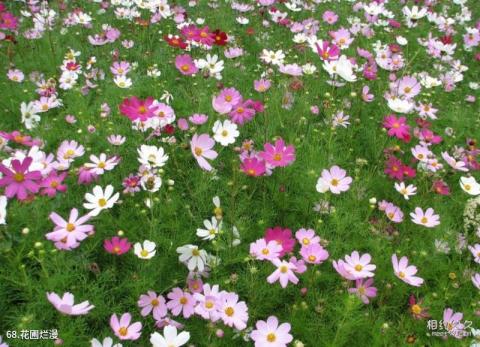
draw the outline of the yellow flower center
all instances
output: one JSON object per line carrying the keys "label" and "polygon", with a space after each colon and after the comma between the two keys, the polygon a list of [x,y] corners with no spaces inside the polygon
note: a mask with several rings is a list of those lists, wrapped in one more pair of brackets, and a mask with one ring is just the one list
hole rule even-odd
{"label": "yellow flower center", "polygon": [[207,300],[205,303],[205,307],[208,309],[209,309],[213,308],[214,304],[211,300]]}
{"label": "yellow flower center", "polygon": [[184,305],[187,304],[188,300],[186,297],[181,297],[179,301],[180,303],[180,304]]}
{"label": "yellow flower center", "polygon": [[74,231],[75,229],[75,225],[71,223],[67,223],[66,228],[67,231],[70,232]]}
{"label": "yellow flower center", "polygon": [[399,277],[403,279],[404,277],[405,279],[405,275],[406,276],[404,272],[399,272]]}
{"label": "yellow flower center", "polygon": [[97,166],[98,166],[98,168],[104,169],[106,167],[106,163],[102,161],[100,162],[99,162]]}
{"label": "yellow flower center", "polygon": [[100,207],[104,207],[107,203],[106,199],[102,198],[98,200],[98,204]]}
{"label": "yellow flower center", "polygon": [[13,177],[15,181],[21,183],[19,182],[23,182],[25,178],[24,174],[20,173],[15,173],[13,176]]}
{"label": "yellow flower center", "polygon": [[418,315],[419,314],[422,312],[422,308],[417,304],[414,304],[411,308],[411,310],[413,313]]}
{"label": "yellow flower center", "polygon": [[338,186],[339,182],[337,179],[332,179],[331,181],[331,185],[334,186]]}
{"label": "yellow flower center", "polygon": [[269,249],[268,248],[264,248],[262,251],[262,254],[267,255],[269,254]]}
{"label": "yellow flower center", "polygon": [[232,317],[233,316],[235,312],[233,308],[231,307],[227,307],[225,310],[225,314],[230,317]]}
{"label": "yellow flower center", "polygon": [[273,158],[275,161],[281,161],[282,157],[283,156],[279,153],[278,153],[274,155]]}
{"label": "yellow flower center", "polygon": [[308,238],[303,238],[302,242],[304,246],[305,245],[309,245],[310,243],[310,239]]}
{"label": "yellow flower center", "polygon": [[421,223],[424,224],[425,224],[429,221],[428,220],[426,217],[422,217],[421,219]]}
{"label": "yellow flower center", "polygon": [[364,267],[360,264],[358,264],[353,268],[357,271],[361,271],[363,268]]}
{"label": "yellow flower center", "polygon": [[225,97],[225,101],[229,102],[232,101],[232,96],[230,95],[226,95]]}
{"label": "yellow flower center", "polygon": [[146,257],[150,254],[149,253],[147,250],[143,249],[140,253],[142,257]]}
{"label": "yellow flower center", "polygon": [[128,333],[128,328],[126,327],[121,327],[118,332],[120,332],[118,333],[122,336],[126,336]]}
{"label": "yellow flower center", "polygon": [[310,262],[314,262],[316,259],[316,257],[314,255],[310,255],[308,258],[308,259]]}
{"label": "yellow flower center", "polygon": [[200,254],[199,250],[197,249],[193,249],[192,251],[192,255],[195,256],[199,256]]}
{"label": "yellow flower center", "polygon": [[275,342],[276,340],[276,335],[273,333],[269,333],[267,336],[267,341],[270,342]]}
{"label": "yellow flower center", "polygon": [[190,67],[188,64],[185,64],[181,66],[181,70],[185,72],[189,71]]}
{"label": "yellow flower center", "polygon": [[151,305],[155,307],[159,305],[159,301],[157,299],[153,299],[151,302]]}
{"label": "yellow flower center", "polygon": [[199,147],[195,147],[194,151],[196,156],[201,156],[203,152],[203,150]]}
{"label": "yellow flower center", "polygon": [[285,265],[282,265],[280,268],[280,272],[283,273],[287,273],[288,269],[289,268]]}

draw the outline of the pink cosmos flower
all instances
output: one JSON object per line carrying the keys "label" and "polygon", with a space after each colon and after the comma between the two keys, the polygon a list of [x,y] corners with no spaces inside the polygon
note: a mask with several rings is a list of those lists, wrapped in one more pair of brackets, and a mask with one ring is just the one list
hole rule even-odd
{"label": "pink cosmos flower", "polygon": [[250,254],[258,260],[268,260],[270,261],[276,258],[279,258],[282,251],[283,250],[282,245],[273,240],[267,242],[266,240],[262,238],[250,244]]}
{"label": "pink cosmos flower", "polygon": [[301,274],[308,270],[304,260],[302,259],[298,259],[294,256],[291,256],[289,260],[291,264],[292,264],[296,267],[293,271],[298,274]]}
{"label": "pink cosmos flower", "polygon": [[408,257],[404,256],[398,261],[396,254],[393,254],[391,258],[395,275],[400,279],[406,283],[417,287],[422,285],[424,281],[422,278],[414,276],[418,271],[416,266],[412,265],[408,266]]}
{"label": "pink cosmos flower", "polygon": [[198,72],[198,69],[194,63],[192,58],[189,54],[186,54],[182,55],[178,55],[175,59],[175,64],[176,68],[180,71],[181,74],[186,75],[192,75]]}
{"label": "pink cosmos flower", "polygon": [[351,255],[345,255],[345,262],[342,264],[345,271],[350,274],[356,279],[360,279],[364,278],[373,277],[374,275],[373,271],[376,269],[376,265],[370,264],[371,258],[370,254],[366,253],[360,256],[359,251],[353,251]]}
{"label": "pink cosmos flower", "polygon": [[127,238],[120,238],[116,236],[110,239],[106,239],[104,242],[104,249],[109,253],[117,255],[121,255],[128,252],[129,251],[131,247],[131,243],[130,242],[129,243]]}
{"label": "pink cosmos flower", "polygon": [[422,225],[429,228],[432,228],[440,224],[440,216],[436,214],[432,208],[428,208],[425,212],[419,207],[416,207],[414,212],[410,213],[410,217],[412,218],[412,222],[416,224]]}
{"label": "pink cosmos flower", "polygon": [[49,293],[47,291],[47,298],[50,303],[60,312],[66,315],[86,315],[90,310],[94,308],[94,306],[90,305],[89,301],[85,301],[79,304],[75,305],[74,302],[74,295],[68,292],[64,293],[61,299],[57,294],[53,292]]}
{"label": "pink cosmos flower", "polygon": [[153,315],[156,320],[159,320],[167,315],[167,308],[165,299],[162,295],[158,295],[153,291],[148,291],[147,294],[142,294],[139,299],[137,303],[141,310],[141,315],[145,317],[153,311]]}
{"label": "pink cosmos flower", "polygon": [[168,299],[167,306],[171,313],[175,316],[182,314],[184,318],[188,318],[194,314],[194,309],[196,302],[195,298],[189,293],[185,292],[181,289],[177,287],[178,288],[173,288],[171,292],[167,294]]}
{"label": "pink cosmos flower", "polygon": [[356,277],[345,269],[345,262],[341,259],[337,261],[333,261],[333,266],[336,271],[344,278],[348,280],[356,280]]}
{"label": "pink cosmos flower", "polygon": [[450,335],[458,339],[462,339],[466,334],[464,325],[461,321],[463,318],[463,313],[459,312],[455,312],[450,308],[445,308],[443,315],[443,325]]}
{"label": "pink cosmos flower", "polygon": [[216,112],[222,114],[226,114],[232,111],[233,107],[243,102],[242,101],[242,97],[240,93],[234,88],[223,88],[220,94],[212,99],[212,106]]}
{"label": "pink cosmos flower", "polygon": [[78,217],[78,210],[74,208],[70,211],[68,222],[56,213],[52,212],[49,217],[51,221],[56,225],[53,231],[45,235],[48,240],[54,241],[57,248],[64,249],[69,249],[77,247],[81,241],[83,241],[89,234],[93,233],[94,229],[93,225],[89,224],[84,224],[92,217],[88,214],[79,218]]}
{"label": "pink cosmos flower", "polygon": [[54,170],[50,172],[49,177],[47,177],[41,182],[40,187],[42,189],[40,195],[46,195],[50,197],[54,197],[56,195],[57,191],[61,192],[65,192],[67,190],[67,186],[61,183],[66,177],[68,173],[66,172],[59,174]]}
{"label": "pink cosmos flower", "polygon": [[269,80],[261,79],[259,80],[254,80],[254,89],[258,92],[262,93],[267,91],[271,86],[271,81]]}
{"label": "pink cosmos flower", "polygon": [[284,323],[279,325],[278,319],[274,316],[270,316],[266,321],[260,320],[256,322],[256,329],[251,332],[250,336],[254,343],[254,347],[285,347],[293,340],[293,336],[289,333],[291,329],[290,323]]}
{"label": "pink cosmos flower", "polygon": [[468,248],[474,257],[474,260],[475,262],[480,264],[480,244],[475,244],[472,246],[468,246]]}
{"label": "pink cosmos flower", "polygon": [[372,286],[373,282],[373,278],[370,278],[366,280],[362,279],[357,279],[355,283],[357,287],[348,289],[349,293],[355,294],[361,299],[364,304],[368,304],[369,302],[369,298],[372,298],[377,296],[377,288]]}
{"label": "pink cosmos flower", "polygon": [[107,141],[111,144],[115,146],[119,146],[125,143],[126,139],[124,136],[120,135],[111,135],[107,137]]}
{"label": "pink cosmos flower", "polygon": [[208,116],[204,114],[193,114],[193,115],[189,117],[189,120],[192,124],[199,125],[206,123],[208,120]]}
{"label": "pink cosmos flower", "polygon": [[203,318],[215,322],[220,318],[220,309],[221,311],[220,302],[220,297],[219,286],[215,285],[211,286],[208,283],[203,286],[203,293],[195,293],[194,297],[198,304],[195,307],[195,313],[199,315]]}
{"label": "pink cosmos flower", "polygon": [[130,325],[132,317],[130,313],[123,313],[119,320],[116,314],[112,314],[110,321],[110,325],[113,331],[117,337],[121,340],[137,340],[141,335],[142,324],[140,322],[136,322]]}
{"label": "pink cosmos flower", "polygon": [[312,264],[320,264],[325,261],[329,256],[329,254],[320,244],[316,243],[318,244],[313,244],[306,246],[302,246],[300,253],[305,262]]}
{"label": "pink cosmos flower", "polygon": [[191,150],[193,155],[197,161],[197,162],[201,168],[207,171],[211,171],[212,167],[206,159],[214,160],[218,155],[216,151],[212,149],[215,145],[215,141],[207,134],[202,134],[200,135],[194,134],[190,143]]}
{"label": "pink cosmos flower", "polygon": [[126,61],[119,61],[121,62],[115,61],[110,68],[111,72],[116,76],[125,76],[130,70],[130,63]]}
{"label": "pink cosmos flower", "polygon": [[271,241],[275,241],[282,246],[282,250],[279,256],[281,258],[287,253],[289,253],[293,251],[295,244],[295,240],[292,236],[292,233],[290,229],[283,229],[278,226],[274,228],[267,228],[264,238],[267,242]]}
{"label": "pink cosmos flower", "polygon": [[248,308],[245,302],[239,300],[238,294],[228,292],[224,292],[220,298],[220,314],[221,318],[225,325],[232,327],[238,330],[242,330],[246,328],[246,324],[248,320]]}
{"label": "pink cosmos flower", "polygon": [[299,280],[295,275],[294,271],[297,267],[291,262],[284,261],[277,258],[272,260],[272,264],[278,268],[267,278],[267,282],[271,284],[276,283],[274,282],[279,281],[282,288],[285,288],[288,284],[290,282],[297,284]]}
{"label": "pink cosmos flower", "polygon": [[324,12],[322,16],[323,21],[331,25],[336,23],[338,19],[338,16],[335,12],[328,10]]}
{"label": "pink cosmos flower", "polygon": [[322,176],[318,179],[316,188],[319,192],[323,193],[329,190],[334,194],[339,194],[342,192],[348,191],[352,182],[352,178],[350,176],[346,176],[346,171],[338,166],[334,164],[330,169],[326,169],[322,170]]}
{"label": "pink cosmos flower", "polygon": [[386,215],[388,219],[395,223],[401,223],[403,220],[404,215],[401,209],[397,206],[392,203],[387,203],[385,207],[384,208],[385,215]]}
{"label": "pink cosmos flower", "polygon": [[339,56],[340,52],[340,51],[339,47],[332,43],[331,45],[328,41],[323,41],[322,46],[323,47],[320,47],[317,42],[316,45],[317,53],[322,60],[326,61],[330,61],[337,60]]}
{"label": "pink cosmos flower", "polygon": [[363,86],[362,91],[362,97],[363,101],[368,102],[372,102],[374,99],[374,95],[370,93],[369,87],[367,86]]}
{"label": "pink cosmos flower", "polygon": [[255,157],[247,157],[242,160],[241,165],[240,167],[243,172],[249,176],[256,177],[264,175],[266,172],[266,166],[265,161],[259,159]]}
{"label": "pink cosmos flower", "polygon": [[119,107],[120,112],[127,117],[132,121],[139,120],[144,121],[155,116],[155,112],[158,107],[153,105],[154,101],[153,97],[149,97],[143,101],[135,96],[132,97],[124,99],[122,103]]}
{"label": "pink cosmos flower", "polygon": [[389,115],[384,118],[383,124],[384,128],[388,130],[388,136],[394,136],[401,140],[405,142],[409,142],[411,138],[410,133],[410,128],[406,121],[406,117],[400,117],[398,118],[394,115]]}
{"label": "pink cosmos flower", "polygon": [[253,104],[248,100],[247,101],[239,103],[233,106],[232,110],[230,111],[228,115],[232,121],[233,122],[239,125],[241,125],[248,121],[249,121],[255,116],[256,112],[256,111]]}
{"label": "pink cosmos flower", "polygon": [[395,84],[392,89],[395,90],[398,96],[403,97],[407,99],[411,99],[413,98],[420,93],[421,87],[420,83],[418,82],[416,78],[408,76],[404,76],[404,77],[396,81]]}
{"label": "pink cosmos flower", "polygon": [[29,157],[25,157],[22,162],[16,159],[11,161],[12,170],[6,167],[6,166],[0,163],[0,171],[4,176],[0,180],[0,187],[5,187],[5,194],[8,198],[12,198],[16,196],[18,200],[23,200],[27,199],[29,193],[37,193],[39,189],[38,181],[42,179],[40,171],[29,171],[29,168],[34,158]]}
{"label": "pink cosmos flower", "polygon": [[264,151],[260,152],[260,156],[269,164],[274,167],[285,167],[291,164],[295,159],[295,149],[293,145],[286,146],[284,140],[280,138],[276,140],[274,145],[267,143],[264,146]]}
{"label": "pink cosmos flower", "polygon": [[472,283],[473,283],[476,288],[480,290],[480,273],[475,273],[475,274],[471,276]]}
{"label": "pink cosmos flower", "polygon": [[341,49],[346,48],[348,48],[351,43],[352,43],[354,39],[350,36],[350,31],[342,27],[336,31],[330,31],[329,34],[335,42]]}
{"label": "pink cosmos flower", "polygon": [[316,235],[314,230],[312,229],[308,229],[300,228],[295,234],[295,236],[298,241],[301,245],[302,247],[311,245],[312,244],[319,244],[320,242],[320,237]]}

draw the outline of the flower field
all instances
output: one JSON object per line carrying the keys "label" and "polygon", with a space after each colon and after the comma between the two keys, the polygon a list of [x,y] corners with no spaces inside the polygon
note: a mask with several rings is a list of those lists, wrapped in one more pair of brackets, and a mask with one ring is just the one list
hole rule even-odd
{"label": "flower field", "polygon": [[0,346],[139,347],[237,347],[406,346],[480,346],[480,6],[477,0],[81,0],[0,0],[0,315]]}

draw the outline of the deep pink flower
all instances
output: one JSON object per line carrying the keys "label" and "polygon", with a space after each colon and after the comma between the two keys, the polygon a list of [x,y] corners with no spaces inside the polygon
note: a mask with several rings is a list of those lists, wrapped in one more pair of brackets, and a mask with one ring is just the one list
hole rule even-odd
{"label": "deep pink flower", "polygon": [[123,254],[129,251],[131,247],[131,243],[129,243],[127,238],[120,238],[115,236],[110,239],[106,239],[104,242],[104,247],[106,251],[112,254],[119,255]]}
{"label": "deep pink flower", "polygon": [[241,167],[240,167],[243,172],[249,176],[251,176],[255,177],[264,175],[266,171],[266,167],[265,162],[254,157],[250,157],[252,158],[246,158],[242,160]]}
{"label": "deep pink flower", "polygon": [[122,103],[119,107],[120,112],[131,120],[133,121],[137,120],[144,121],[155,116],[155,112],[159,106],[152,105],[154,101],[153,97],[149,97],[143,101],[135,96],[132,97],[124,99]]}
{"label": "deep pink flower", "polygon": [[180,55],[176,57],[175,61],[175,65],[178,70],[179,70],[181,74],[186,75],[190,75],[194,74],[198,72],[198,69],[194,63],[192,58],[190,55],[186,54],[184,55]]}
{"label": "deep pink flower", "polygon": [[22,162],[16,159],[11,161],[12,170],[0,163],[0,172],[4,175],[0,180],[0,187],[5,187],[5,194],[9,199],[16,196],[18,200],[26,200],[29,192],[33,193],[37,193],[39,189],[38,181],[42,178],[40,171],[28,171],[33,159],[30,157],[25,157]]}
{"label": "deep pink flower", "polygon": [[264,146],[264,151],[260,152],[260,156],[269,164],[274,167],[284,167],[290,165],[295,159],[295,149],[293,145],[286,146],[284,141],[281,137],[275,141],[275,146],[267,142]]}
{"label": "deep pink flower", "polygon": [[389,115],[384,118],[383,124],[384,128],[388,130],[388,136],[394,136],[401,140],[405,142],[409,142],[411,138],[410,133],[410,128],[406,121],[406,117],[400,117],[398,118],[394,115]]}
{"label": "deep pink flower", "polygon": [[435,180],[437,181],[434,181],[432,188],[435,193],[442,195],[450,195],[450,191],[449,187],[444,181],[440,180]]}
{"label": "deep pink flower", "polygon": [[42,143],[42,141],[38,139],[33,139],[29,136],[25,135],[23,135],[18,131],[14,131],[10,133],[6,132],[0,131],[0,136],[9,141],[11,141],[18,144],[30,147],[35,146],[40,146]]}
{"label": "deep pink flower", "polygon": [[56,195],[57,191],[61,192],[65,192],[67,190],[67,186],[64,184],[62,184],[68,173],[64,172],[60,174],[54,170],[52,170],[47,178],[43,180],[40,186],[42,188],[41,195],[48,195],[49,197],[53,197]]}
{"label": "deep pink flower", "polygon": [[249,121],[255,116],[256,112],[255,108],[254,108],[252,103],[243,102],[233,106],[232,110],[229,112],[229,116],[234,123],[241,125],[248,121]]}
{"label": "deep pink flower", "polygon": [[283,229],[278,226],[274,228],[267,228],[264,238],[267,242],[271,241],[275,241],[282,246],[282,250],[278,256],[283,257],[287,253],[289,253],[293,251],[296,242],[294,238],[292,237],[292,233],[290,229]]}
{"label": "deep pink flower", "polygon": [[337,60],[339,56],[340,52],[340,51],[339,47],[332,43],[331,45],[328,41],[323,41],[322,46],[321,48],[316,42],[317,53],[322,60],[328,61]]}

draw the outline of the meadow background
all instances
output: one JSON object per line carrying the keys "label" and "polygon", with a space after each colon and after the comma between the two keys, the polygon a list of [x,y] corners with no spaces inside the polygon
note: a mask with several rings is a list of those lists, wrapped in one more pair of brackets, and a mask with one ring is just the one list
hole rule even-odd
{"label": "meadow background", "polygon": [[[422,298],[433,318],[440,320],[445,307],[452,307],[479,327],[480,297],[467,272],[476,267],[468,250],[454,251],[461,232],[472,245],[479,239],[472,230],[464,230],[463,211],[468,197],[458,186],[458,174],[446,174],[443,179],[452,187],[450,196],[432,194],[429,175],[419,172],[415,180],[419,193],[407,202],[393,189],[393,181],[384,174],[384,148],[400,144],[407,152],[410,146],[387,136],[382,126],[383,117],[391,112],[382,96],[388,88],[388,72],[379,69],[377,81],[363,81],[336,88],[325,83],[328,78],[317,55],[308,48],[298,50],[288,29],[278,25],[262,26],[263,16],[258,9],[247,14],[249,25],[239,25],[230,2],[218,1],[214,11],[205,0],[190,8],[184,0],[175,3],[185,6],[192,21],[202,17],[210,28],[226,31],[246,53],[235,60],[224,59],[223,79],[181,76],[173,64],[178,51],[167,45],[162,35],[178,31],[170,19],[148,26],[117,19],[111,10],[98,15],[99,4],[89,1],[65,1],[68,10],[60,11],[56,0],[49,5],[62,16],[78,6],[93,16],[92,29],[73,26],[60,35],[61,23],[39,40],[27,40],[18,35],[16,44],[2,41],[0,71],[0,129],[6,131],[21,130],[19,104],[36,98],[35,85],[27,80],[19,85],[7,79],[6,74],[12,65],[26,73],[39,70],[47,77],[59,77],[63,57],[69,48],[81,52],[80,61],[94,55],[107,76],[86,96],[78,88],[59,92],[64,105],[43,115],[39,126],[26,133],[44,140],[46,152],[53,152],[65,138],[84,144],[86,152],[81,162],[91,154],[118,154],[122,159],[116,169],[100,176],[98,184],[103,187],[110,183],[119,191],[123,179],[138,168],[136,148],[145,143],[163,146],[170,157],[162,175],[164,186],[151,196],[155,202],[151,211],[143,204],[148,192],[121,196],[121,203],[94,218],[96,234],[70,253],[56,250],[44,235],[54,227],[48,217],[52,210],[65,217],[73,206],[79,208],[90,187],[77,184],[73,170],[67,179],[68,191],[55,197],[38,197],[28,204],[9,199],[7,225],[0,227],[0,336],[8,330],[57,328],[65,346],[87,346],[92,337],[114,336],[108,324],[111,313],[132,312],[137,321],[141,319],[136,303],[140,295],[151,289],[163,294],[177,286],[183,287],[187,270],[178,260],[176,248],[187,243],[202,244],[222,260],[220,266],[213,268],[208,282],[239,294],[249,307],[249,325],[272,314],[292,324],[292,335],[306,346],[389,346],[406,344],[408,336],[415,336],[417,345],[469,345],[472,339],[446,341],[429,336],[426,320],[413,320],[407,308],[410,293]],[[258,146],[279,136],[296,148],[296,159],[292,166],[275,170],[273,176],[252,178],[240,172],[238,154],[229,147],[220,149],[213,174],[200,170],[190,152],[187,136],[179,137],[177,145],[162,144],[157,137],[146,141],[147,135],[131,129],[131,121],[119,114],[118,105],[128,96],[159,98],[167,90],[174,96],[171,104],[178,118],[200,112],[211,116],[203,128],[209,130],[217,118],[210,101],[219,91],[218,83],[238,89],[243,95],[264,101],[265,111],[241,128],[237,146],[245,139],[253,139]],[[295,231],[302,227],[315,229],[320,237],[328,241],[329,260],[301,275],[301,283],[284,288],[265,282],[273,266],[248,258],[249,243],[263,236],[265,229],[278,225]],[[480,138],[479,103],[465,103],[465,96],[474,93],[467,84],[479,80],[480,70],[473,53],[459,48],[455,54],[469,69],[453,91],[446,93],[442,87],[424,90],[417,99],[433,103],[440,113],[432,128],[443,137],[442,149],[464,144],[467,138]],[[357,47],[370,48],[375,40],[391,44],[399,34],[410,42],[402,49],[407,65],[398,75],[432,70],[432,60],[416,41],[433,30],[430,22],[423,20],[412,30],[403,25],[393,33],[378,28],[373,39],[357,36],[353,45],[342,53],[355,57]],[[330,264],[354,250],[370,253],[377,267],[375,280],[379,295],[367,306],[346,291],[348,287]],[[253,82],[267,68],[259,59],[262,49],[282,49],[290,61],[302,65],[309,62],[319,67],[315,74],[301,76],[302,89],[290,90],[291,77],[277,73],[269,75],[273,87],[263,95],[254,91]],[[220,197],[225,226],[237,226],[242,242],[237,248],[227,246],[232,234],[225,232],[216,243],[200,242],[194,232],[213,212],[212,197]],[[216,327],[197,317],[183,321],[195,346],[251,346],[227,327],[222,339],[215,336]],[[141,261],[132,253],[117,258],[103,251],[103,240],[115,236],[120,229],[133,242],[149,239],[157,243],[157,255],[148,261]],[[314,189],[321,170],[334,165],[344,168],[354,180],[348,192],[338,196],[320,194]],[[84,317],[61,316],[46,299],[45,292],[74,292],[77,300],[88,300],[97,307]],[[322,12],[333,9],[340,17],[334,27],[348,26],[347,17],[353,15],[351,1],[317,3],[314,11],[289,12],[296,21],[311,17],[320,20],[319,38],[332,28],[322,23]],[[407,255],[417,267],[426,284],[418,288],[408,286],[393,275],[390,258],[392,254]],[[128,90],[115,87],[109,72],[112,49],[119,49],[119,59],[139,63],[130,75],[134,83]],[[121,38],[135,41],[133,49],[124,49],[119,41],[99,47],[88,44],[87,36],[100,31],[105,22],[121,30]],[[369,199],[394,201],[406,214],[406,222],[388,226],[381,213],[370,206]],[[432,230],[410,223],[407,213],[415,206],[432,207],[441,217],[441,224]],[[123,342],[123,346],[147,346],[150,333],[155,331],[153,319],[145,317],[142,337],[139,341]],[[325,121],[341,109],[351,116],[349,128],[333,128]],[[6,340],[12,346],[52,346],[54,341],[28,341]],[[126,144],[115,148],[105,140],[111,133],[126,136]],[[367,104],[360,99],[361,87],[367,83],[376,100]],[[328,201],[336,211],[320,215],[313,208],[321,201]],[[433,240],[444,239],[453,249],[448,255],[437,251]],[[24,7],[21,2],[5,1],[7,8],[18,16]],[[387,7],[401,19],[402,3],[390,1]],[[476,0],[467,2],[475,20],[479,18],[480,7]],[[155,79],[146,75],[147,68],[156,64],[162,75]],[[105,101],[112,109],[110,117],[100,118],[100,107]],[[290,109],[281,106],[287,91],[294,97]],[[458,5],[437,1],[452,12],[458,11]],[[65,123],[65,115],[76,115],[76,124]],[[320,115],[310,113],[311,105],[320,105]],[[212,52],[223,57],[223,48],[214,47]],[[446,127],[454,129],[453,136],[445,136]],[[176,181],[172,188],[164,184],[168,179]],[[93,134],[87,130],[89,124],[97,128]],[[302,287],[309,288],[306,295],[299,294]],[[373,226],[371,217],[382,220]]]}

